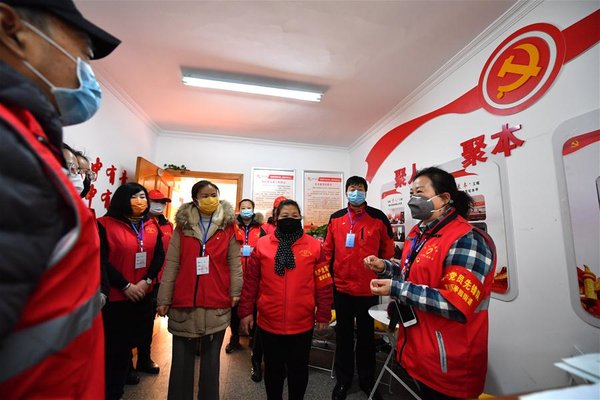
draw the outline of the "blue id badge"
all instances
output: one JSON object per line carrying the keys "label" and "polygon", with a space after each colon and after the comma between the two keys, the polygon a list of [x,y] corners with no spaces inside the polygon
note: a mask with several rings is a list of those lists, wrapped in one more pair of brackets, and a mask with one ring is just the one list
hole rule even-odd
{"label": "blue id badge", "polygon": [[346,237],[346,242],[345,244],[346,248],[352,248],[354,247],[355,239],[355,234],[353,233],[348,233]]}
{"label": "blue id badge", "polygon": [[246,256],[246,257],[250,256],[252,249],[253,248],[249,245],[244,245],[242,248],[242,256]]}

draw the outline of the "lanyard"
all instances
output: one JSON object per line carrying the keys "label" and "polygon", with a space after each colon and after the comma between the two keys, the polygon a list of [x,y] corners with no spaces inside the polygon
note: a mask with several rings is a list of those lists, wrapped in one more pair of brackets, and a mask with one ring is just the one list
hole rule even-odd
{"label": "lanyard", "polygon": [[212,213],[207,227],[205,228],[202,221],[202,217],[200,217],[200,223],[203,233],[202,253],[202,256],[205,256],[205,252],[207,237],[208,231],[212,223],[213,214]]}
{"label": "lanyard", "polygon": [[402,272],[403,276],[403,280],[406,280],[408,277],[412,263],[428,239],[429,237],[423,238],[424,233],[420,233],[411,241],[409,250],[405,259]]}
{"label": "lanyard", "polygon": [[244,227],[245,231],[245,244],[248,244],[249,230],[249,226],[246,226]]}
{"label": "lanyard", "polygon": [[144,223],[144,222],[142,219],[141,224],[141,229],[142,230],[138,231],[134,224],[130,222],[131,225],[136,234],[138,241],[139,246],[140,248],[140,252],[144,252],[143,245]]}
{"label": "lanyard", "polygon": [[352,219],[351,213],[349,207],[347,210],[349,221],[350,219],[350,233],[352,233],[355,224],[359,222],[361,218],[365,215],[366,211],[360,214],[354,222]]}
{"label": "lanyard", "polygon": [[457,218],[458,214],[454,210],[446,216],[436,224],[430,232],[422,232],[415,237],[411,242],[410,247],[403,265],[402,274],[404,275],[402,279],[407,280],[410,272],[410,269],[414,260],[428,239],[432,237],[438,236],[437,233],[450,222]]}

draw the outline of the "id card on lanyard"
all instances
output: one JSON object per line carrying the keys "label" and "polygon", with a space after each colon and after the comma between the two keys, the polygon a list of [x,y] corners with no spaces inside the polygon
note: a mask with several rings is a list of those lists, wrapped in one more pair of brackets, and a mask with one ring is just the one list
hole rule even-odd
{"label": "id card on lanyard", "polygon": [[366,211],[361,214],[355,221],[352,220],[352,216],[349,207],[347,211],[350,224],[350,231],[346,236],[345,248],[354,248],[355,242],[355,233],[353,233],[353,230],[356,223],[363,217],[366,212]]}
{"label": "id card on lanyard", "polygon": [[203,234],[203,241],[201,245],[202,249],[201,250],[201,256],[196,258],[196,275],[206,275],[210,273],[209,266],[209,256],[205,253],[206,247],[207,237],[208,231],[212,223],[212,214],[207,227],[205,228],[201,217],[200,219],[200,223]]}
{"label": "id card on lanyard", "polygon": [[138,269],[145,268],[147,263],[147,254],[144,250],[143,242],[144,228],[144,222],[142,219],[141,224],[141,228],[139,232],[132,222],[131,225],[136,235],[138,243],[139,251],[135,255],[135,260],[134,269]]}
{"label": "id card on lanyard", "polygon": [[247,226],[245,226],[245,243],[242,247],[242,256],[246,257],[250,256],[251,253],[253,249],[248,243],[249,231],[249,227]]}

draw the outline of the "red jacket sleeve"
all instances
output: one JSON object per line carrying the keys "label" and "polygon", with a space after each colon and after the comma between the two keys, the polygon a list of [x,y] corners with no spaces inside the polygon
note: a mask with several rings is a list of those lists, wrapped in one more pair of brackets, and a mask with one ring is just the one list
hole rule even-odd
{"label": "red jacket sleeve", "polygon": [[380,236],[381,238],[380,243],[379,254],[379,258],[386,259],[391,259],[394,255],[394,243],[393,239],[388,232],[392,232],[390,223],[386,219],[386,223],[382,221],[381,228],[383,232]]}
{"label": "red jacket sleeve", "polygon": [[260,279],[260,261],[256,249],[254,249],[251,254],[244,272],[242,292],[238,306],[238,317],[243,318],[253,313],[258,294]]}

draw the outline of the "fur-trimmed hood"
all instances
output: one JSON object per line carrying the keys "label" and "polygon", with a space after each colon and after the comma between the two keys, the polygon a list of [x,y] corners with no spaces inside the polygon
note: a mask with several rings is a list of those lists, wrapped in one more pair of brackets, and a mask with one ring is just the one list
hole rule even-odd
{"label": "fur-trimmed hood", "polygon": [[[262,225],[264,222],[264,215],[261,213],[255,213],[254,217],[255,218],[251,221],[250,226]],[[240,215],[238,213],[236,220],[237,224],[241,227],[245,225]]]}
{"label": "fur-trimmed hood", "polygon": [[[194,202],[190,202],[182,205],[177,212],[175,219],[178,228],[179,228],[187,235],[192,235],[201,238],[199,225],[200,221],[200,211]],[[223,229],[234,222],[235,218],[234,210],[231,204],[225,200],[220,200],[218,208],[213,214],[212,222],[209,231],[208,237],[212,236],[212,235],[216,229]]]}

